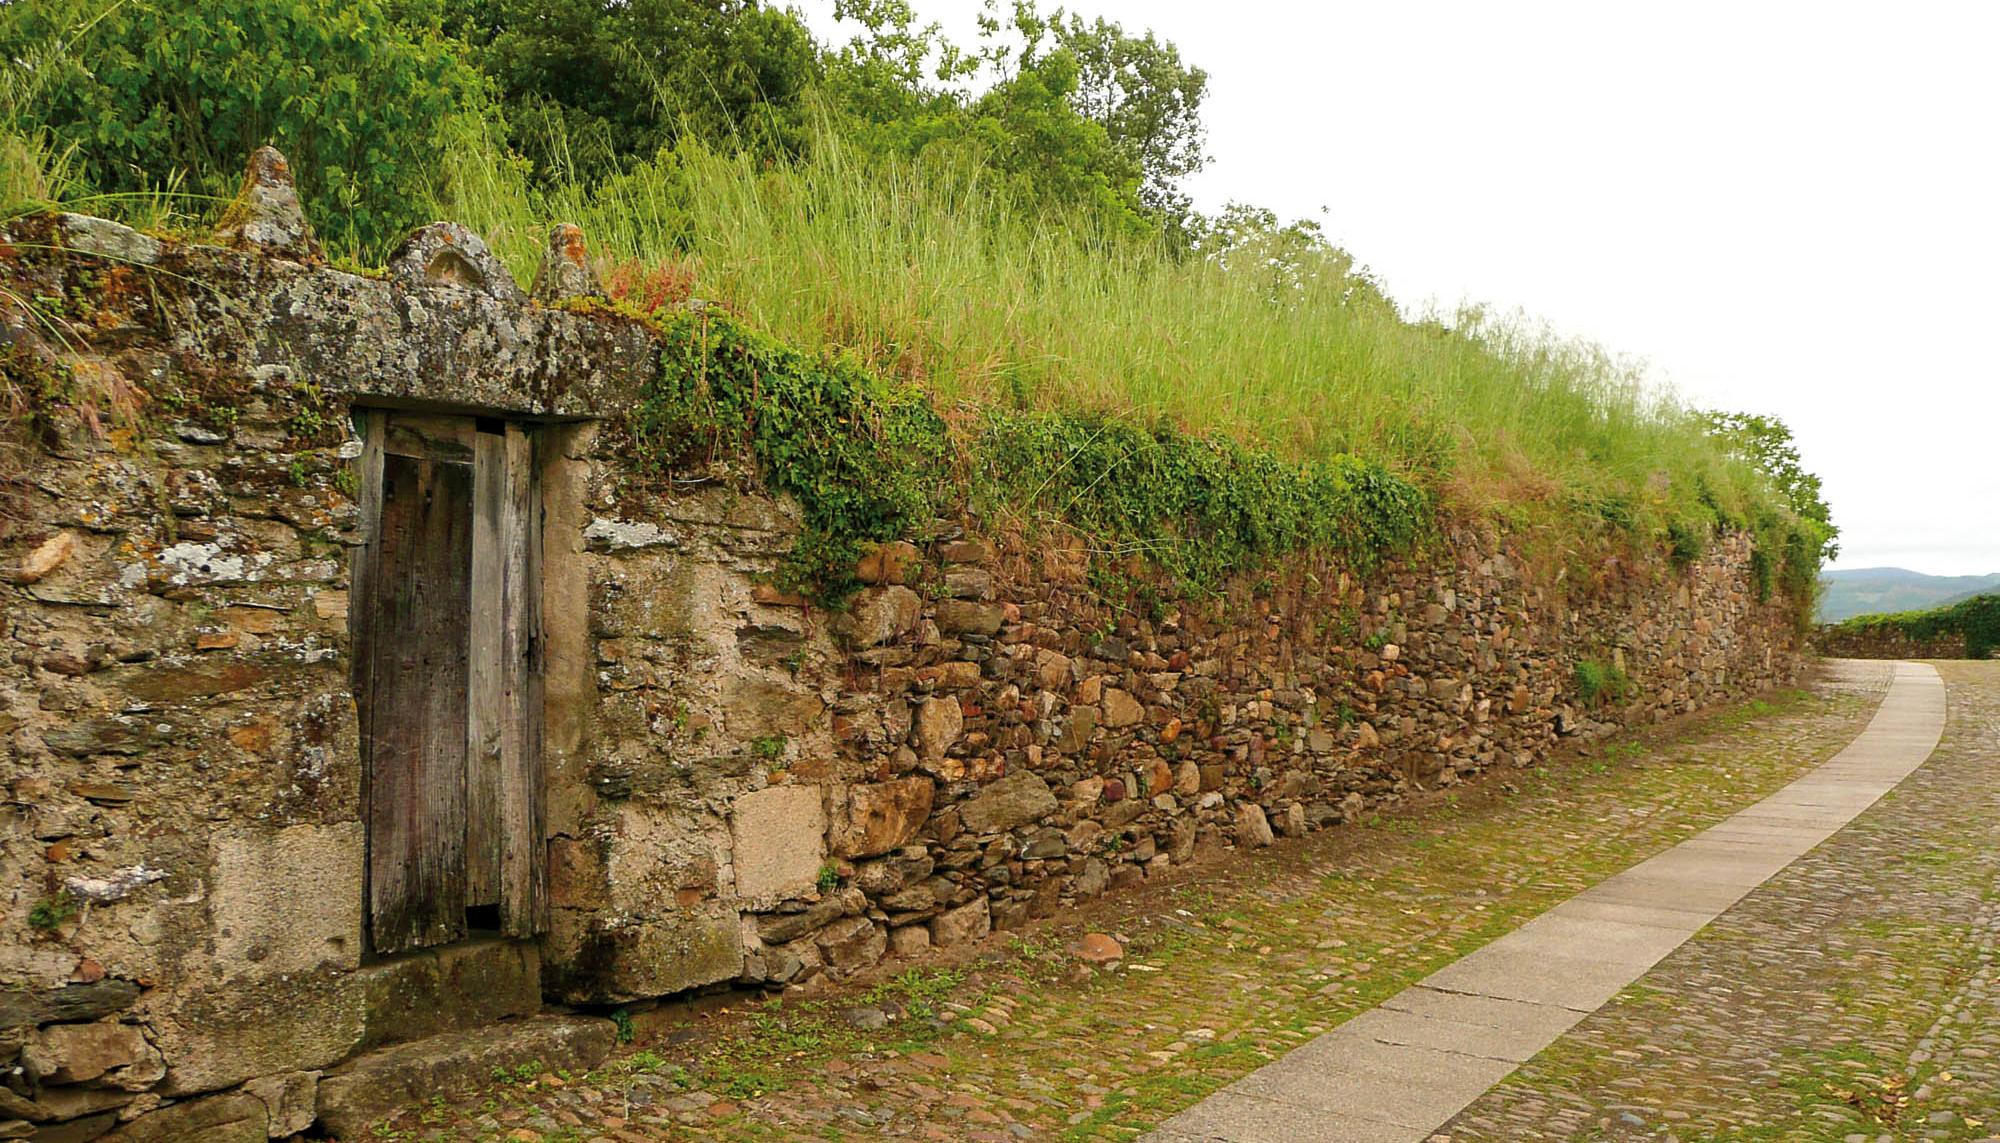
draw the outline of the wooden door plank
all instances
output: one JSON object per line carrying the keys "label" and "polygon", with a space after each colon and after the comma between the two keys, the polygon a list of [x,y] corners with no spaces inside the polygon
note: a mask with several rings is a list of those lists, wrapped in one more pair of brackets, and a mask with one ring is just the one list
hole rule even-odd
{"label": "wooden door plank", "polygon": [[[381,411],[356,411],[355,416],[363,449],[356,461],[358,529],[358,542],[350,552],[349,602],[350,668],[351,684],[365,738],[371,692],[368,675],[373,664],[369,640],[376,582],[374,564],[379,548],[383,492],[383,446],[386,417]],[[364,767],[363,796],[365,806],[366,784]]]}
{"label": "wooden door plank", "polygon": [[382,525],[373,567],[370,703],[373,708],[367,743],[370,780],[368,873],[372,947],[377,954],[449,942],[464,935],[464,861],[472,474],[469,466],[390,455],[384,457]]}
{"label": "wooden door plank", "polygon": [[517,424],[505,428],[505,492],[502,523],[502,683],[504,720],[500,795],[503,832],[501,930],[510,936],[527,937],[544,931],[547,903],[543,797],[541,577],[541,511],[533,436]]}
{"label": "wooden door plank", "polygon": [[448,463],[469,464],[473,462],[476,445],[475,422],[468,417],[396,412],[389,416],[384,445],[389,454],[444,461]]}
{"label": "wooden door plank", "polygon": [[472,906],[500,904],[501,896],[503,837],[500,792],[503,772],[509,764],[502,751],[507,721],[503,677],[505,549],[504,524],[507,511],[507,443],[503,433],[480,431],[475,436],[473,467],[473,523],[471,559],[468,766],[466,808],[466,902]]}
{"label": "wooden door plank", "polygon": [[[348,611],[350,686],[356,705],[361,760],[360,811],[363,823],[369,822],[371,799],[370,760],[376,689],[373,683],[376,599],[379,594],[377,568],[382,518],[385,414],[377,410],[356,410],[353,415],[363,448],[356,461],[358,529],[358,543],[351,549]],[[360,891],[364,911],[371,899],[368,863],[364,861]]]}

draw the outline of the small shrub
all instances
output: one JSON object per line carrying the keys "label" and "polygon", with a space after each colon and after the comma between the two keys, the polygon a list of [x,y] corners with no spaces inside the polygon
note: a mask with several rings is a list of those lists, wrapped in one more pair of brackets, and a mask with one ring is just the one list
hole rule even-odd
{"label": "small shrub", "polygon": [[1678,520],[1670,523],[1667,530],[1668,548],[1671,561],[1677,569],[1685,570],[1701,559],[1706,549],[1707,539],[1707,529],[1699,524]]}
{"label": "small shrub", "polygon": [[1573,671],[1573,678],[1581,702],[1587,706],[1602,706],[1621,701],[1629,695],[1634,685],[1629,676],[1619,667],[1596,660],[1587,659],[1576,662]]}

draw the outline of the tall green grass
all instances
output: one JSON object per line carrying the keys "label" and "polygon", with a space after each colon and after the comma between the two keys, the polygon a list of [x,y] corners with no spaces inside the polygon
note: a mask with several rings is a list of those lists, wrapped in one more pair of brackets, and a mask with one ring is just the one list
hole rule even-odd
{"label": "tall green grass", "polygon": [[548,221],[577,221],[605,259],[677,264],[698,296],[725,304],[777,336],[805,347],[850,349],[876,368],[923,386],[947,406],[955,402],[1090,410],[1226,433],[1297,460],[1351,452],[1383,461],[1482,508],[1598,518],[1655,528],[1696,515],[1743,521],[1771,502],[1760,476],[1721,453],[1686,409],[1606,351],[1469,309],[1442,319],[1408,320],[1334,250],[1300,266],[1273,268],[1255,257],[1177,258],[1161,247],[1101,233],[1084,217],[1026,217],[974,160],[924,164],[861,156],[824,130],[806,158],[777,166],[692,145],[600,186],[531,192],[520,172],[489,146],[457,148],[439,178],[439,211],[481,230],[520,277],[531,275]]}
{"label": "tall green grass", "polygon": [[[437,143],[431,208],[480,230],[524,283],[532,274],[550,221],[577,221],[605,262],[671,266],[696,296],[724,304],[770,334],[806,349],[848,350],[879,371],[924,388],[947,413],[958,404],[1096,412],[1226,434],[1296,462],[1356,453],[1413,477],[1459,507],[1569,534],[1601,525],[1662,537],[1673,524],[1768,524],[1786,517],[1766,481],[1707,437],[1700,422],[1633,366],[1598,348],[1476,310],[1412,319],[1330,248],[1274,266],[1259,247],[1195,258],[1100,228],[1087,216],[1028,216],[1000,180],[970,155],[920,162],[862,154],[824,124],[803,158],[778,165],[692,143],[600,184],[535,187],[490,125],[468,118]],[[0,69],[0,216],[58,204],[154,227],[195,224],[216,206],[174,193],[171,171],[158,194],[98,197],[73,179],[71,156],[13,111],[28,101],[6,87],[60,74],[54,66]]]}

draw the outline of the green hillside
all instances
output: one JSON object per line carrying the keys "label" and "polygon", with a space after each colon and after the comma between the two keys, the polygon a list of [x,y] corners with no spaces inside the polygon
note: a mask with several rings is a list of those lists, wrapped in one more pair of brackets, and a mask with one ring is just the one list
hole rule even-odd
{"label": "green hillside", "polygon": [[1934,576],[1899,568],[1836,569],[1822,573],[1818,612],[1819,622],[1838,622],[1861,615],[1924,610],[1959,602],[2000,587],[2000,573],[1977,576]]}
{"label": "green hillside", "polygon": [[1926,610],[1856,616],[1836,624],[1835,630],[1863,631],[1887,628],[1916,640],[1930,640],[1949,635],[1965,636],[1967,658],[1987,659],[2000,649],[2000,593],[1984,593],[1949,605]]}

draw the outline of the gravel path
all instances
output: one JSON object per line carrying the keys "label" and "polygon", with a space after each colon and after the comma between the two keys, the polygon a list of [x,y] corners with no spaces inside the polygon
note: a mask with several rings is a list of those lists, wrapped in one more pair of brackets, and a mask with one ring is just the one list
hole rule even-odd
{"label": "gravel path", "polygon": [[1994,960],[2000,951],[2000,662],[1939,663],[1948,687],[1949,723],[1933,759],[1852,824],[1751,894],[1641,980],[1459,1115],[1439,1134],[1439,1140],[1834,1140],[2000,1140],[2000,989]]}
{"label": "gravel path", "polygon": [[[726,997],[634,1015],[635,1044],[591,1076],[548,1075],[523,1066],[480,1099],[416,1109],[377,1129],[381,1138],[565,1140],[745,1139],[1128,1140],[1589,886],[1687,838],[1788,783],[1839,750],[1866,725],[1886,677],[1836,680],[1645,739],[1597,743],[1588,753],[1442,792],[1427,805],[1192,869],[1190,874],[1108,898],[1082,918],[995,937],[956,964],[894,965],[871,981],[774,999]],[[1121,938],[1123,959],[1096,967],[1077,957],[1076,940],[1091,929]],[[1489,1128],[1466,1119],[1463,1137],[1520,1138],[1515,1111],[1487,1112]]]}

